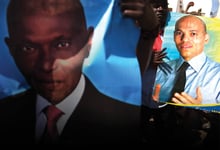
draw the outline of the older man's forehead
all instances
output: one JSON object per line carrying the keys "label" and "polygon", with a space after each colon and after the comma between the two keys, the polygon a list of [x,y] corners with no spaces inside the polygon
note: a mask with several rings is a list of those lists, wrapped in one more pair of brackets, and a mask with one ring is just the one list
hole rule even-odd
{"label": "older man's forehead", "polygon": [[14,0],[11,0],[8,7],[10,12],[12,11],[16,12],[25,13],[29,12],[27,13],[43,12],[50,14],[57,14],[69,11],[77,11],[81,9],[81,4],[79,0],[49,0],[51,1],[43,0],[22,0],[18,1]]}

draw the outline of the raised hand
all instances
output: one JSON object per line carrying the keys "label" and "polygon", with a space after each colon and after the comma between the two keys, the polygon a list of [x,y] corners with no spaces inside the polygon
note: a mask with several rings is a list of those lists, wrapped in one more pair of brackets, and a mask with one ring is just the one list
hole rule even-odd
{"label": "raised hand", "polygon": [[121,11],[124,16],[129,17],[130,17],[136,20],[136,19],[140,19],[142,16],[143,18],[145,6],[146,5],[144,0],[141,0],[137,1],[139,0],[134,1],[134,0],[133,1],[129,0],[131,1],[127,0],[121,0],[120,4],[119,2],[121,10]]}
{"label": "raised hand", "polygon": [[130,17],[130,18],[134,19],[135,23],[143,30],[149,31],[158,27],[159,23],[159,22],[153,9],[149,2],[149,0],[121,0],[119,4],[121,9],[122,14],[126,17]]}

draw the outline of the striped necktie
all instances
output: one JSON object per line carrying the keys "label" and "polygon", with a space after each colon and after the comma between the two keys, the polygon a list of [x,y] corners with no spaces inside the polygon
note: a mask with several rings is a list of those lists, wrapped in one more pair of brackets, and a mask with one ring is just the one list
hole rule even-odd
{"label": "striped necktie", "polygon": [[57,128],[57,121],[59,118],[63,113],[63,112],[53,105],[49,105],[51,106],[46,107],[45,111],[44,111],[47,118],[47,122],[45,130],[45,133],[43,138],[43,142],[46,143],[56,143],[56,140],[57,142],[59,136]]}

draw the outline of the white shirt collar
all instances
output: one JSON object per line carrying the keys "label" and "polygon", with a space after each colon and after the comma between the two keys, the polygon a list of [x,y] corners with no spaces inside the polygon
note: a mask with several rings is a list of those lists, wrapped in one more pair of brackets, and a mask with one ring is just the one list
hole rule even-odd
{"label": "white shirt collar", "polygon": [[[197,72],[199,72],[199,71],[205,62],[206,60],[206,56],[204,52],[203,52],[198,55],[194,57],[190,60],[188,62],[193,69]],[[180,58],[178,62],[178,69],[180,67],[185,60],[181,57]]]}
{"label": "white shirt collar", "polygon": [[[59,133],[61,133],[67,121],[71,115],[73,111],[74,111],[82,96],[84,92],[85,86],[85,79],[84,75],[81,75],[80,81],[76,87],[69,96],[68,96],[62,101],[58,104],[55,106],[58,107],[63,113],[64,111],[64,115],[62,115],[59,119],[57,123]],[[45,115],[42,112],[43,109],[49,105],[51,105],[51,103],[46,100],[46,99],[39,95],[37,95],[36,108],[36,112],[37,124],[39,124],[38,122],[38,118],[42,117],[42,115]]]}
{"label": "white shirt collar", "polygon": [[206,56],[204,52],[202,52],[202,53],[196,56],[189,61],[190,66],[195,70],[197,71],[195,72],[199,72],[199,71],[202,67],[206,60]]}

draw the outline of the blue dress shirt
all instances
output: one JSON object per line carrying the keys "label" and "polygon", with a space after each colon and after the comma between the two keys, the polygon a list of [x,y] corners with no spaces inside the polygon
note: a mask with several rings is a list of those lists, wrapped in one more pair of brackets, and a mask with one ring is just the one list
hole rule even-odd
{"label": "blue dress shirt", "polygon": [[[186,81],[185,88],[184,92],[195,98],[197,97],[196,92],[196,88],[199,87],[201,88],[202,98],[202,104],[213,104],[220,103],[220,64],[211,60],[211,59],[206,56],[204,52],[202,52],[202,53],[195,57],[189,61],[188,62],[190,65],[186,71]],[[158,69],[154,86],[154,88],[156,84],[160,84],[161,86],[160,96],[159,101],[164,102],[168,101],[171,96],[171,91],[173,87],[177,71],[182,64],[184,60],[181,57],[178,59],[167,62],[171,67],[173,69],[171,73],[169,74],[165,74],[162,70]]]}

